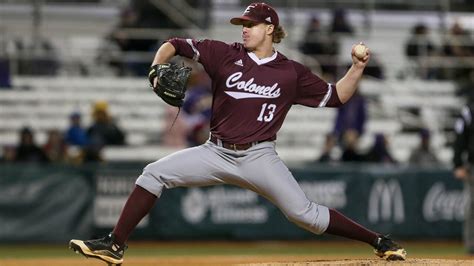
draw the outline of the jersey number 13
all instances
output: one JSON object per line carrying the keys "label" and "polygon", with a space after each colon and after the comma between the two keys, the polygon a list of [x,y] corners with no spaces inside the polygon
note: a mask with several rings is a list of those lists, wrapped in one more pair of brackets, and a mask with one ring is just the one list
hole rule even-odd
{"label": "jersey number 13", "polygon": [[270,104],[264,103],[262,106],[259,116],[258,115],[257,121],[261,121],[268,122],[272,121],[273,117],[274,117],[274,113],[276,109],[276,105],[274,104]]}

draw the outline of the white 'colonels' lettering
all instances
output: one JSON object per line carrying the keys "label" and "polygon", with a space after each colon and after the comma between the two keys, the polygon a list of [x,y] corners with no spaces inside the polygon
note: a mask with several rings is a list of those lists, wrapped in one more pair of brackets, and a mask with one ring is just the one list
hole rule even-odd
{"label": "white 'colonels' lettering", "polygon": [[277,87],[278,83],[273,84],[272,86],[268,86],[260,85],[254,83],[254,77],[247,81],[240,80],[243,74],[242,72],[237,72],[227,77],[226,84],[227,88],[231,88],[235,87],[239,90],[242,90],[246,92],[225,91],[225,93],[236,99],[249,98],[278,98],[280,95],[280,88]]}

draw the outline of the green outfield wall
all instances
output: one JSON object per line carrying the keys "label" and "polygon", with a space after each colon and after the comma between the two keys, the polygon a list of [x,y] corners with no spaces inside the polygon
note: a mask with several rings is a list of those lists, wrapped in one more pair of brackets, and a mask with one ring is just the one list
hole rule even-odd
{"label": "green outfield wall", "polygon": [[[308,197],[319,204],[334,208],[373,230],[394,235],[398,238],[429,238],[460,239],[467,195],[463,190],[463,184],[453,178],[451,171],[446,168],[413,168],[396,166],[364,165],[308,165],[290,167],[295,177]],[[77,167],[62,165],[0,165],[0,242],[59,242],[74,238],[87,238],[109,232],[113,227],[124,203],[145,163],[110,163]],[[275,206],[253,192],[230,186],[212,186],[214,187],[182,188],[166,190],[149,215],[143,219],[131,239],[309,239],[315,237],[289,222]]]}

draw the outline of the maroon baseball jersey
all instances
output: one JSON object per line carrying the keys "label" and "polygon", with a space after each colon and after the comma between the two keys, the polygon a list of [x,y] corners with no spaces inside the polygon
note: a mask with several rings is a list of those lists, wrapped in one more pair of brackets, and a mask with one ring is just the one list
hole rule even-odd
{"label": "maroon baseball jersey", "polygon": [[210,128],[212,134],[224,141],[237,144],[266,140],[274,140],[289,110],[294,103],[312,107],[335,107],[341,105],[334,85],[327,83],[314,74],[306,67],[301,64],[287,58],[279,52],[275,52],[271,57],[260,59],[253,53],[246,50],[242,44],[238,43],[228,44],[213,40],[196,40],[175,38],[168,41],[176,48],[176,54],[193,59],[201,63],[212,80],[213,101]]}

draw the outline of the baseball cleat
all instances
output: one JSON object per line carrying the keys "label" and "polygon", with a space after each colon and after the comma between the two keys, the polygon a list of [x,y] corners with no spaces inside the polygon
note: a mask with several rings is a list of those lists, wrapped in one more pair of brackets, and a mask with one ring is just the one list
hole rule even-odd
{"label": "baseball cleat", "polygon": [[81,254],[88,258],[94,258],[99,259],[104,261],[110,265],[120,265],[123,261],[123,257],[124,253],[127,248],[127,245],[119,245],[114,242],[114,237],[112,233],[103,238],[91,240],[76,240],[74,239],[69,242],[69,248],[73,250],[76,253]]}
{"label": "baseball cleat", "polygon": [[382,258],[388,261],[405,260],[406,258],[406,252],[404,248],[403,248],[397,243],[392,240],[387,236],[380,236],[377,241],[377,244],[374,250],[374,253],[381,258]]}

